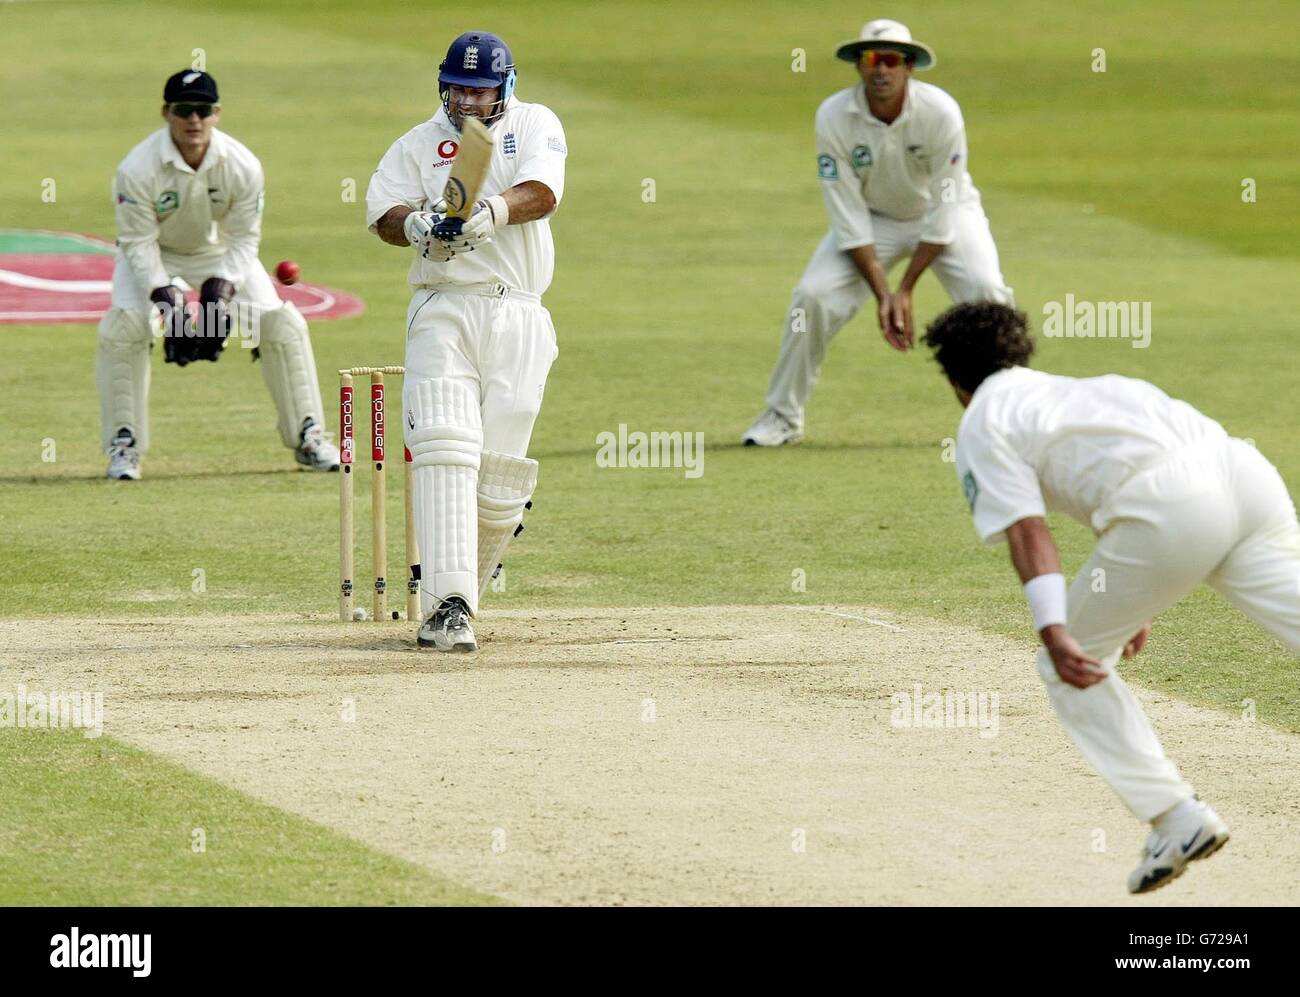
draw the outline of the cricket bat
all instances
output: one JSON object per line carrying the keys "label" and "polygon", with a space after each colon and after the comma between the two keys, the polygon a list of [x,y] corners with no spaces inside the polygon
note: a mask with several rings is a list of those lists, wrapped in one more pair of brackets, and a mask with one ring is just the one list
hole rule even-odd
{"label": "cricket bat", "polygon": [[492,135],[478,118],[466,115],[463,120],[460,146],[443,192],[443,197],[448,206],[448,218],[467,220],[479,196],[480,190],[488,170],[494,143]]}

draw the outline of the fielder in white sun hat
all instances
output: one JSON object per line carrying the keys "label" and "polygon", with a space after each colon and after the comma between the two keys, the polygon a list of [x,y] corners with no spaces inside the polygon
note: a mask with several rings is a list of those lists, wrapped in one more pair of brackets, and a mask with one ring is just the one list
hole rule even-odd
{"label": "fielder in white sun hat", "polygon": [[901,51],[912,61],[914,70],[931,69],[936,63],[935,54],[929,46],[913,40],[909,29],[902,23],[888,19],[876,19],[865,24],[859,38],[841,43],[836,52],[837,58],[848,62],[857,63],[860,53],[872,49],[883,49]]}

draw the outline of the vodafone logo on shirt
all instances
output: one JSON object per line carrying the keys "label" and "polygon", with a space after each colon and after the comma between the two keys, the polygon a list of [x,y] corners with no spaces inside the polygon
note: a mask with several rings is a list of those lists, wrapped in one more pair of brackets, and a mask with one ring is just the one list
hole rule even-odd
{"label": "vodafone logo on shirt", "polygon": [[442,158],[449,159],[454,157],[458,151],[458,143],[453,140],[444,140],[438,144],[438,153]]}
{"label": "vodafone logo on shirt", "polygon": [[458,142],[448,139],[440,142],[437,147],[438,154],[441,158],[432,164],[435,169],[449,165],[453,162],[455,156],[459,148]]}

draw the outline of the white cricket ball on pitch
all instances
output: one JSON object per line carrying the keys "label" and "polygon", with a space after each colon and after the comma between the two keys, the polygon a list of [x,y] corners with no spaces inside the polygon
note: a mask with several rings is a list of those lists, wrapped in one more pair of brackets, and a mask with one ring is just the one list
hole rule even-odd
{"label": "white cricket ball on pitch", "polygon": [[353,611],[353,617],[354,621],[363,621],[367,620],[368,616],[367,610],[363,607],[355,607]]}

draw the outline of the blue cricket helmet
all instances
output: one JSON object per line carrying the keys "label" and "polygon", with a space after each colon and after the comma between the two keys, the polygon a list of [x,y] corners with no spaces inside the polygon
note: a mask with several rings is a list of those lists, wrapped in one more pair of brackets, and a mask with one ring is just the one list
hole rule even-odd
{"label": "blue cricket helmet", "polygon": [[491,32],[471,31],[462,34],[452,42],[439,68],[438,83],[444,106],[448,104],[448,91],[450,86],[481,88],[500,87],[497,109],[488,124],[502,113],[515,87],[516,73],[512,55],[504,40]]}

